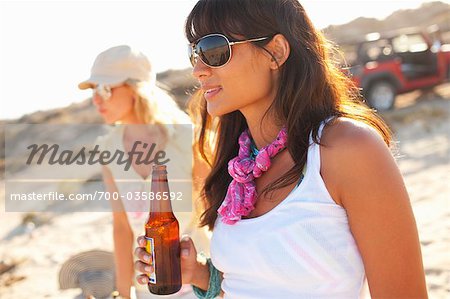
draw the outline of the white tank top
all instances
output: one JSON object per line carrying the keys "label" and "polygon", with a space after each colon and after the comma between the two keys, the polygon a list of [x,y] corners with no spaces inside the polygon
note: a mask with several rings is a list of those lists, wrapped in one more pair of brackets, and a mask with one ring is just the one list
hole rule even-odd
{"label": "white tank top", "polygon": [[[259,299],[294,298],[358,298],[365,276],[363,262],[349,227],[347,215],[345,209],[335,203],[326,188],[320,173],[320,148],[310,137],[310,144],[307,157],[307,168],[303,181],[286,198],[270,211],[256,218],[243,219],[232,225],[223,224],[219,218],[216,222],[211,242],[211,257],[213,263],[218,270],[224,273],[222,287],[226,298],[240,299],[245,298]],[[322,123],[319,130],[320,138],[324,124]]]}

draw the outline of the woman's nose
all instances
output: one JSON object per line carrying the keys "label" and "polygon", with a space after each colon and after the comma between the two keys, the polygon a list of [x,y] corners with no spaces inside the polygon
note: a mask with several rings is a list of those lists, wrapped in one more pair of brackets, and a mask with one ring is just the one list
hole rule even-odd
{"label": "woman's nose", "polygon": [[94,92],[92,97],[92,101],[95,106],[99,106],[103,101],[102,97],[98,95],[98,94]]}
{"label": "woman's nose", "polygon": [[196,62],[193,68],[192,73],[195,78],[199,80],[203,78],[211,75],[211,68],[202,62],[201,59],[197,58],[196,61]]}

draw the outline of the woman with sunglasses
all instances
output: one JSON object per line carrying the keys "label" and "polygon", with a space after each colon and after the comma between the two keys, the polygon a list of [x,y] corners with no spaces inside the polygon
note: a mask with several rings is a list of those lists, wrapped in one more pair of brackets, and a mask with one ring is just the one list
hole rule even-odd
{"label": "woman with sunglasses", "polygon": [[[198,146],[201,154],[211,165],[211,171],[204,184],[203,193],[207,208],[201,216],[201,224],[212,229],[211,258],[205,262],[197,261],[195,244],[189,238],[181,242],[182,271],[184,279],[194,285],[196,294],[201,298],[214,298],[222,291],[226,298],[358,298],[366,276],[372,298],[427,298],[418,233],[408,196],[401,175],[389,148],[393,145],[391,133],[385,123],[361,102],[358,90],[334,64],[329,52],[330,48],[321,33],[315,29],[298,0],[199,0],[187,18],[186,29],[194,75],[199,81],[200,89],[192,101],[192,111],[199,124]],[[135,250],[139,260],[135,267],[143,274],[137,278],[142,283],[147,283],[145,250],[141,246]],[[140,236],[138,243],[144,245]]]}
{"label": "woman with sunglasses", "polygon": [[[124,45],[108,49],[98,55],[92,67],[90,78],[78,85],[82,89],[93,88],[93,104],[106,123],[115,125],[108,134],[99,138],[97,142],[101,150],[129,152],[135,145],[137,151],[148,152],[150,147],[145,148],[142,144],[155,145],[154,154],[162,149],[170,160],[167,164],[170,178],[185,179],[187,183],[178,183],[175,189],[186,191],[183,200],[190,200],[186,205],[174,211],[180,224],[180,231],[194,235],[204,251],[208,252],[209,240],[205,234],[206,230],[197,228],[196,221],[189,211],[191,200],[190,196],[192,173],[192,144],[191,121],[168,94],[155,85],[155,76],[149,60],[143,53],[128,46]],[[113,212],[113,235],[114,243],[116,288],[121,297],[154,298],[144,286],[134,290],[133,249],[134,236],[142,234],[149,210],[149,200],[143,200],[146,192],[150,191],[152,165],[137,162],[133,157],[131,166],[127,171],[122,164],[111,163],[103,167],[103,178],[106,190],[112,199],[120,197],[119,201],[111,200]],[[195,298],[191,287],[187,285],[174,297]],[[202,167],[196,164],[196,174],[200,175]]]}

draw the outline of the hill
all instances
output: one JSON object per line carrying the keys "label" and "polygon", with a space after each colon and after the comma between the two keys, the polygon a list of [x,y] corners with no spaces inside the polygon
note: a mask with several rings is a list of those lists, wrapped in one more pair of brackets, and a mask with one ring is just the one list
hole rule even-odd
{"label": "hill", "polygon": [[[418,9],[410,9],[398,10],[394,12],[386,18],[382,20],[371,18],[360,17],[348,23],[341,25],[330,25],[322,30],[328,38],[338,44],[344,44],[351,43],[372,32],[379,32],[381,33],[408,27],[418,27],[424,29],[434,24],[438,25],[442,32],[450,32],[450,4],[439,2],[430,2],[422,4]],[[446,41],[450,43],[450,36],[448,36]]]}

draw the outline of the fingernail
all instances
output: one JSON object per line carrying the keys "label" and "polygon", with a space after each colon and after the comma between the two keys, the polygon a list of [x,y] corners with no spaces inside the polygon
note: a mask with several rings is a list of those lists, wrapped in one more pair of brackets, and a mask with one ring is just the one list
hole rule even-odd
{"label": "fingernail", "polygon": [[148,266],[147,266],[144,268],[145,272],[149,273],[153,272],[153,271],[152,267]]}
{"label": "fingernail", "polygon": [[182,249],[181,251],[181,255],[186,257],[189,256],[189,250],[187,249]]}
{"label": "fingernail", "polygon": [[189,235],[182,235],[181,240],[182,241],[188,241],[190,239]]}
{"label": "fingernail", "polygon": [[144,260],[147,262],[151,261],[150,260],[150,256],[148,255],[144,255]]}

